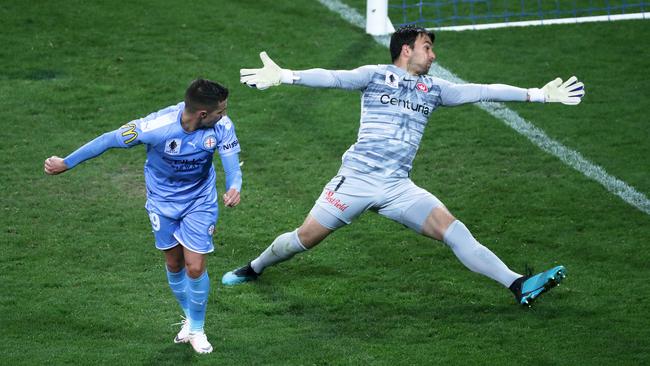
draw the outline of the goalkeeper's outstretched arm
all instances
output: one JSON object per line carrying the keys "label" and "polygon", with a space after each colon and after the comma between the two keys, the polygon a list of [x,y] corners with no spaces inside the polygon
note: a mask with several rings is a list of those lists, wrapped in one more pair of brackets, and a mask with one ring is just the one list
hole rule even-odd
{"label": "goalkeeper's outstretched arm", "polygon": [[251,69],[240,69],[240,82],[260,90],[264,90],[270,87],[279,85],[282,83],[293,83],[294,76],[291,70],[281,68],[264,52],[260,52],[260,58],[263,64],[263,68]]}
{"label": "goalkeeper's outstretched arm", "polygon": [[[558,77],[541,88],[532,88],[526,89],[500,84],[483,85],[479,84],[452,84],[440,79],[440,83],[446,86],[447,91],[442,93],[443,105],[456,105],[481,101],[524,101],[548,103],[557,102],[569,105],[578,105],[585,93],[583,83],[578,81],[574,75],[564,82]],[[240,81],[249,86],[262,90],[282,84],[295,84],[313,87],[360,90],[366,87],[372,76],[374,66],[365,66],[352,70],[344,70],[336,71],[320,69],[314,69],[302,71],[295,71],[281,68],[264,52],[260,52],[260,58],[264,67],[255,69],[240,69]]]}
{"label": "goalkeeper's outstretched arm", "polygon": [[353,70],[327,70],[318,68],[300,71],[294,71],[287,69],[280,68],[265,52],[261,52],[260,57],[264,67],[257,69],[240,69],[240,81],[248,86],[262,90],[282,84],[292,84],[320,88],[337,88],[351,90],[361,90],[367,86],[371,79],[374,67],[372,66],[363,66]]}
{"label": "goalkeeper's outstretched arm", "polygon": [[568,105],[576,105],[580,103],[581,99],[584,95],[584,84],[580,82],[573,76],[563,83],[561,79],[558,78],[548,83],[542,88],[531,88],[527,89],[501,84],[453,84],[440,79],[438,82],[442,87],[441,97],[444,106],[449,106],[486,101],[525,101],[546,103],[551,102],[559,102]]}
{"label": "goalkeeper's outstretched arm", "polygon": [[559,78],[554,79],[541,88],[542,89],[534,88],[528,89],[528,101],[535,102],[541,102],[545,103],[552,102],[559,102],[566,105],[576,105],[580,103],[582,98],[585,94],[584,84],[578,80],[574,75],[564,82]]}

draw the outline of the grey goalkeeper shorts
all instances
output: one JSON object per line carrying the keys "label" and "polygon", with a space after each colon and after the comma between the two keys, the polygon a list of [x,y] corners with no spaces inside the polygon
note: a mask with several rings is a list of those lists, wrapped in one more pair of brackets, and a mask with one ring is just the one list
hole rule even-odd
{"label": "grey goalkeeper shorts", "polygon": [[381,215],[400,223],[420,233],[426,218],[435,207],[442,206],[441,201],[432,194],[416,185],[408,178],[386,178],[360,173],[350,169],[342,167],[336,176],[327,183],[312,209],[310,213],[321,225],[333,230],[350,223],[365,211],[370,210],[375,211]]}

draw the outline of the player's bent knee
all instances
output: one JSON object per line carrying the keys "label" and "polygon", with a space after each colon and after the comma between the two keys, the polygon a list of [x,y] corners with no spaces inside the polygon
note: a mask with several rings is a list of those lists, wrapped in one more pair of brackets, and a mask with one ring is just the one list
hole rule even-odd
{"label": "player's bent knee", "polygon": [[427,236],[433,238],[437,240],[442,240],[444,234],[449,227],[456,219],[446,208],[445,206],[439,206],[434,208],[428,216],[423,227],[422,233]]}
{"label": "player's bent knee", "polygon": [[180,272],[185,265],[183,253],[181,246],[177,246],[164,251],[167,269],[174,273]]}
{"label": "player's bent knee", "polygon": [[204,270],[205,269],[200,266],[191,266],[189,264],[186,268],[187,272],[187,275],[191,278],[195,279],[200,277],[203,274]]}
{"label": "player's bent knee", "polygon": [[185,264],[176,262],[172,264],[171,265],[168,261],[166,264],[167,269],[171,272],[173,273],[177,273],[181,271],[184,267],[184,265]]}
{"label": "player's bent knee", "polygon": [[198,278],[202,275],[205,270],[205,263],[206,263],[204,255],[200,253],[193,252],[189,250],[185,249],[184,254],[185,264],[188,276],[191,278]]}
{"label": "player's bent knee", "polygon": [[313,216],[309,215],[301,226],[298,230],[298,238],[303,246],[307,249],[311,248],[318,244],[328,236],[333,230],[326,227],[320,224]]}

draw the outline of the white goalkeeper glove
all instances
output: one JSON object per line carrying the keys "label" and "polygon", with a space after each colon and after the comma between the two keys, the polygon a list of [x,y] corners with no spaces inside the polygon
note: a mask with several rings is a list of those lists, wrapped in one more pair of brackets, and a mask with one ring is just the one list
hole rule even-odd
{"label": "white goalkeeper glove", "polygon": [[551,102],[559,102],[568,105],[578,105],[585,93],[584,84],[578,81],[576,77],[573,76],[564,82],[559,77],[551,81],[541,88],[534,88],[528,89],[528,95],[529,101],[546,103]]}
{"label": "white goalkeeper glove", "polygon": [[291,84],[296,78],[291,70],[281,68],[268,56],[266,52],[260,52],[260,58],[263,64],[263,68],[255,69],[240,69],[240,82],[245,84],[250,87],[256,88],[262,90],[285,83]]}

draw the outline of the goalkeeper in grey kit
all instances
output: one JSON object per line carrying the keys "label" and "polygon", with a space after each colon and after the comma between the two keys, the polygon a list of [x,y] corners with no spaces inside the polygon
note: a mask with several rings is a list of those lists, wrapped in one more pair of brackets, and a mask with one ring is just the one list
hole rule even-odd
{"label": "goalkeeper in grey kit", "polygon": [[485,101],[558,102],[568,105],[578,105],[584,93],[584,85],[573,76],[565,82],[558,78],[539,88],[526,89],[500,84],[455,84],[426,74],[436,57],[433,51],[434,34],[423,28],[408,26],[399,29],[392,35],[390,45],[392,64],[363,66],[353,70],[332,70],[316,69],[297,71],[279,68],[263,51],[260,55],[264,68],[241,70],[241,82],[261,90],[282,84],[290,84],[321,88],[334,88],[362,91],[362,105],[358,140],[344,153],[339,171],[326,185],[302,225],[296,230],[279,235],[266,250],[246,265],[225,274],[221,281],[227,285],[234,285],[257,279],[267,267],[289,259],[296,254],[314,247],[339,228],[350,223],[364,212],[370,210],[402,224],[423,235],[444,242],[467,268],[493,279],[512,291],[518,303],[529,306],[540,295],[558,284],[566,275],[565,267],[558,266],[534,275],[521,275],[511,270],[491,251],[477,241],[465,225],[450,213],[437,197],[414,184],[409,177],[412,164],[429,117],[438,107]]}

